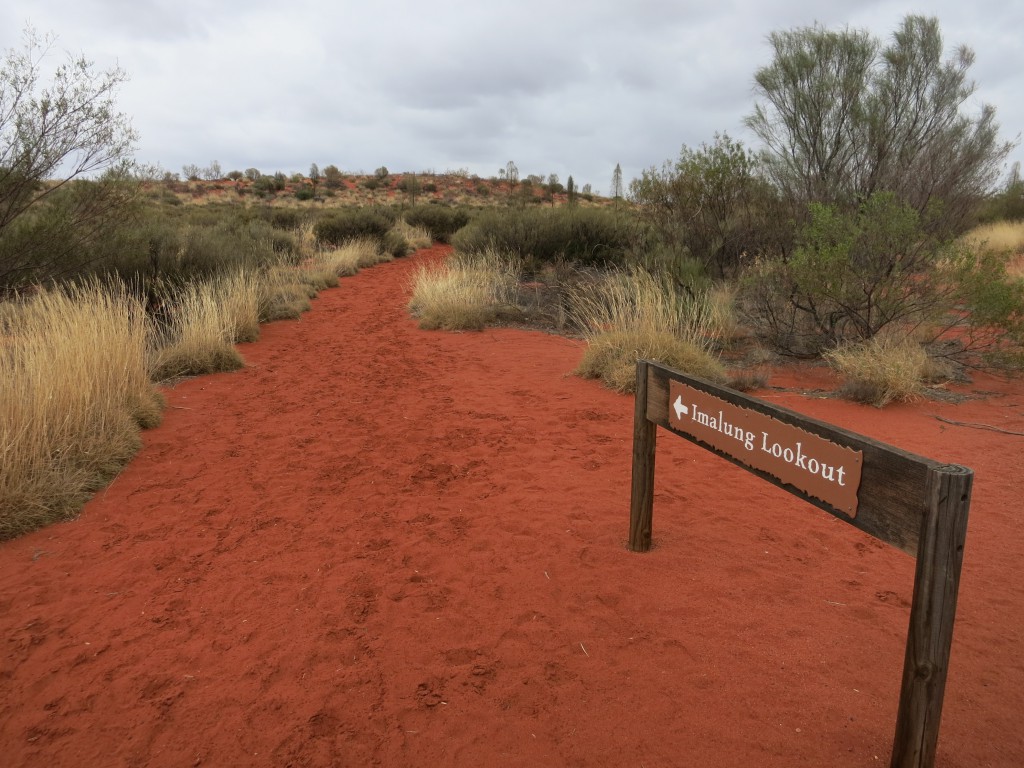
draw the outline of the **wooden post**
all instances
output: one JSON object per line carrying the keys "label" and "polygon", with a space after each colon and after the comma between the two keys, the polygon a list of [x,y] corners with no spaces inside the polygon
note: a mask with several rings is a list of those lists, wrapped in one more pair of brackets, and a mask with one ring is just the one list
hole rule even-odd
{"label": "wooden post", "polygon": [[959,583],[967,526],[973,471],[964,467],[948,465],[933,468],[928,473],[926,491],[927,508],[922,523],[917,555],[916,572],[903,675],[891,763],[891,768],[931,768],[934,762],[951,646]]}
{"label": "wooden post", "polygon": [[637,362],[635,408],[629,542],[629,550],[636,552],[650,551],[652,540],[653,497],[656,441],[656,424],[647,418],[648,400],[648,363],[644,359]]}

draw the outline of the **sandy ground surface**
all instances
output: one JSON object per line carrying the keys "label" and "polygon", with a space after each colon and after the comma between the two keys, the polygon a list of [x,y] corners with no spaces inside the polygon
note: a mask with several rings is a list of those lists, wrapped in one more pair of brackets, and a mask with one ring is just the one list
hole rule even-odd
{"label": "sandy ground surface", "polygon": [[[5,766],[867,766],[889,763],[913,579],[913,559],[668,433],[660,433],[652,553],[626,551],[633,400],[568,375],[581,356],[580,342],[511,328],[459,334],[420,331],[404,310],[413,268],[444,253],[435,249],[366,271],[321,296],[302,320],[265,326],[262,341],[244,347],[246,370],[186,381],[168,392],[169,409],[134,462],[73,521],[0,545],[0,762]],[[1024,592],[1020,486],[1024,437],[940,422],[944,418],[1024,432],[1023,386],[980,378],[985,399],[875,409],[770,387],[760,396],[935,459],[974,467],[976,480],[938,758],[940,767],[1024,765]],[[799,382],[781,372],[769,384],[791,388]]]}

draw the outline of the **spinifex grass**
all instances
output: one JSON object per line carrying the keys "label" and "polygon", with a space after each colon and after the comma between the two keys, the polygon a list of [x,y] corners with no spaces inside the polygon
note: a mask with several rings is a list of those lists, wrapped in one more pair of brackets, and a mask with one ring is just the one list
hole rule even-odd
{"label": "spinifex grass", "polygon": [[434,266],[421,266],[414,278],[409,309],[419,320],[419,327],[430,330],[478,330],[497,319],[500,313],[512,306],[520,276],[518,262],[514,259],[493,251],[488,251],[470,257],[459,254],[445,263]]}
{"label": "spinifex grass", "polygon": [[259,306],[259,290],[255,282],[240,274],[182,286],[173,291],[167,309],[168,322],[164,342],[156,349],[153,374],[157,381],[175,377],[234,370],[243,366],[243,360],[234,346],[239,329],[238,324],[241,316],[243,324],[249,301],[254,309]]}
{"label": "spinifex grass", "polygon": [[968,242],[975,245],[985,245],[990,248],[999,251],[1007,251],[1017,254],[1024,252],[1024,221],[1000,221],[978,226],[963,237]]}
{"label": "spinifex grass", "polygon": [[409,245],[413,251],[430,247],[433,241],[430,231],[424,227],[410,224],[403,219],[398,219],[392,227]]}
{"label": "spinifex grass", "polygon": [[908,335],[891,334],[879,334],[866,341],[839,347],[825,354],[826,361],[844,377],[842,394],[850,399],[882,407],[890,402],[911,401],[921,397],[923,385],[932,367],[924,349]]}
{"label": "spinifex grass", "polygon": [[589,343],[576,373],[587,378],[600,378],[608,387],[628,393],[635,389],[635,367],[638,359],[652,359],[686,372],[716,381],[724,381],[725,373],[721,364],[711,351],[713,339],[723,331],[714,327],[712,310],[704,295],[694,299],[680,295],[669,285],[656,279],[644,270],[636,269],[627,272],[615,272],[595,282],[580,284],[569,291],[569,317]]}
{"label": "spinifex grass", "polygon": [[139,426],[155,426],[161,418],[161,397],[152,387],[147,366],[148,326],[142,302],[123,289],[94,282],[44,291],[33,299],[6,307],[0,345],[0,539],[6,539],[75,514],[88,496],[115,476],[140,446]]}

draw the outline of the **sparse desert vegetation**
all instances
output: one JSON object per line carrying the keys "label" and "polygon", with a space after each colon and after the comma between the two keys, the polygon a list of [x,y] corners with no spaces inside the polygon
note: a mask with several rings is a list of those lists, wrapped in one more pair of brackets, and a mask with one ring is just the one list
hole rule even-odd
{"label": "sparse desert vegetation", "polygon": [[[383,166],[368,174],[312,165],[307,174],[186,166],[181,174],[155,171],[132,173],[122,164],[133,137],[120,116],[84,111],[82,121],[115,120],[97,147],[100,165],[59,178],[56,164],[22,169],[32,184],[0,187],[14,214],[0,223],[0,287],[5,361],[23,360],[33,332],[14,328],[56,296],[82,296],[103,286],[128,305],[133,337],[141,332],[147,382],[242,366],[235,343],[257,339],[260,322],[301,316],[317,293],[364,268],[442,241],[455,247],[447,261],[418,269],[408,307],[424,329],[477,329],[491,323],[535,324],[584,337],[588,347],[576,372],[629,392],[636,358],[654,358],[701,376],[747,388],[765,384],[770,355],[830,362],[845,380],[842,394],[875,405],[918,397],[925,383],[962,365],[1018,366],[1024,337],[1024,254],[1019,174],[997,189],[994,172],[1006,153],[987,117],[967,118],[959,109],[974,87],[965,79],[966,59],[942,100],[905,106],[932,112],[937,124],[974,126],[970,147],[941,132],[921,139],[905,156],[925,159],[905,169],[878,153],[843,164],[818,169],[815,125],[838,136],[861,136],[874,101],[859,101],[905,75],[899,62],[923,61],[920,73],[935,71],[937,21],[909,16],[888,50],[852,34],[814,27],[773,34],[774,61],[756,74],[758,103],[748,120],[765,151],[753,151],[724,133],[698,148],[683,147],[678,158],[647,170],[627,186],[617,166],[608,199],[551,174],[524,174],[509,160],[495,177],[481,178],[466,171],[393,173]],[[838,96],[852,107],[846,113],[820,112],[777,72],[803,67],[825,50],[834,52],[805,72],[800,88],[824,89],[832,75],[855,84]],[[930,179],[931,198],[921,200],[904,179],[950,165],[925,160],[961,152],[961,177]],[[32,430],[16,420],[33,410],[6,409],[5,441]],[[72,227],[71,214],[82,201],[94,201],[95,216]],[[779,117],[786,104],[807,112],[799,126]],[[857,56],[879,65],[853,74],[844,70]],[[878,114],[876,122],[892,135],[897,130]],[[796,154],[777,151],[781,143],[800,148]]]}
{"label": "sparse desert vegetation", "polygon": [[582,282],[572,288],[568,294],[569,316],[589,344],[576,373],[587,378],[599,378],[610,388],[623,392],[634,392],[637,359],[652,359],[691,374],[721,383],[726,379],[724,367],[713,352],[713,340],[720,329],[715,327],[715,313],[706,293],[691,297],[682,295],[668,282],[656,278],[640,268],[613,272],[593,282]]}
{"label": "sparse desert vegetation", "polygon": [[410,310],[418,319],[421,328],[432,330],[478,330],[495,321],[514,308],[521,268],[518,259],[495,250],[469,256],[461,255],[437,266],[421,266],[416,274],[411,289]]}

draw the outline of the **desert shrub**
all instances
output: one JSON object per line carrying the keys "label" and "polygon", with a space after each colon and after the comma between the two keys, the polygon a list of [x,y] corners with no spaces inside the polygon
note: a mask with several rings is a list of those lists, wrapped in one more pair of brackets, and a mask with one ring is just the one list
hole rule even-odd
{"label": "desert shrub", "polygon": [[513,254],[522,261],[527,272],[536,272],[545,262],[570,261],[585,265],[604,266],[625,264],[637,231],[632,222],[609,211],[587,208],[563,208],[539,210],[515,208],[493,209],[482,212],[452,238],[452,244],[463,253],[481,253],[489,250]]}
{"label": "desert shrub", "polygon": [[615,271],[589,283],[580,283],[570,289],[568,299],[570,320],[583,334],[589,345],[575,374],[588,378],[599,378],[610,388],[624,392],[635,391],[635,364],[639,358],[655,360],[688,373],[719,382],[726,380],[724,368],[712,351],[713,340],[718,330],[713,327],[714,317],[704,295],[694,299],[678,292],[673,285],[641,269]]}
{"label": "desert shrub", "polygon": [[892,333],[877,335],[865,341],[841,346],[825,353],[824,357],[844,378],[841,394],[850,399],[880,407],[894,401],[911,401],[919,398],[930,367],[927,354],[920,344],[905,335]]}
{"label": "desert shrub", "polygon": [[716,278],[734,277],[739,270],[745,257],[766,252],[786,252],[793,236],[787,216],[782,214],[777,193],[761,178],[759,157],[726,134],[716,135],[713,145],[704,144],[698,151],[683,146],[678,160],[644,170],[641,177],[630,183],[630,194],[636,213],[658,236],[652,240],[668,251],[700,263],[705,273]]}
{"label": "desert shrub", "polygon": [[293,208],[269,208],[263,214],[273,227],[284,230],[292,230],[296,228],[303,222],[305,217],[301,211]]}
{"label": "desert shrub", "polygon": [[793,255],[785,260],[760,259],[745,276],[744,304],[749,318],[761,336],[785,353],[812,356],[841,345],[871,338],[890,326],[912,326],[934,321],[950,309],[959,289],[942,265],[954,262],[961,271],[968,266],[952,245],[928,234],[933,227],[924,225],[918,212],[889,193],[878,193],[867,199],[855,213],[845,213],[835,206],[811,204],[809,222],[801,229]]}
{"label": "desert shrub", "polygon": [[421,266],[414,278],[409,308],[412,314],[418,318],[420,327],[429,330],[479,330],[514,308],[514,299],[520,276],[518,259],[495,251],[489,251],[469,257],[461,255],[437,265]]}
{"label": "desert shrub", "polygon": [[446,205],[421,205],[408,209],[403,217],[408,224],[426,229],[434,240],[446,243],[450,242],[453,235],[469,222],[469,213],[465,209],[453,208]]}
{"label": "desert shrub", "polygon": [[304,201],[312,200],[315,194],[312,188],[308,186],[302,186],[294,192],[294,196],[297,200]]}
{"label": "desert shrub", "polygon": [[391,217],[381,209],[352,208],[340,210],[318,220],[314,229],[318,240],[324,245],[337,246],[349,240],[370,237],[382,241],[391,225]]}
{"label": "desert shrub", "polygon": [[0,539],[7,539],[55,521],[73,516],[91,493],[115,476],[140,446],[138,427],[158,425],[163,401],[151,385],[147,363],[148,327],[142,301],[121,287],[93,281],[47,290],[28,301],[0,303],[0,438],[4,458],[0,463]]}

